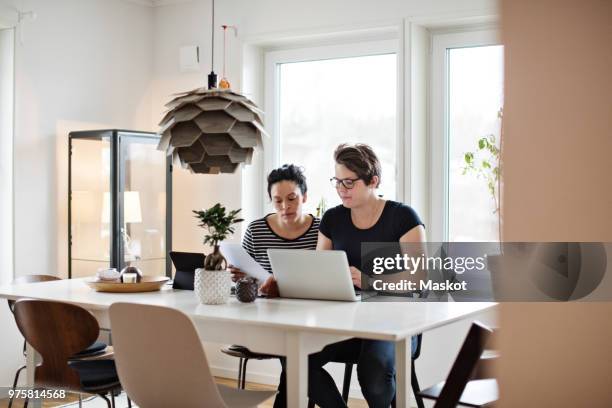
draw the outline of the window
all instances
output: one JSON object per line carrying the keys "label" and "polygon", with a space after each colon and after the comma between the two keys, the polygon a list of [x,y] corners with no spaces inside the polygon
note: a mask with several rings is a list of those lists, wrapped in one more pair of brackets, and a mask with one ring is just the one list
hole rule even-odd
{"label": "window", "polygon": [[13,278],[13,158],[14,78],[14,29],[0,27],[0,225],[3,225],[0,229],[0,283],[9,283]]}
{"label": "window", "polygon": [[389,41],[362,47],[322,47],[315,49],[270,52],[267,57],[272,84],[268,88],[266,102],[267,120],[273,120],[273,154],[267,160],[266,171],[286,163],[293,163],[304,167],[309,189],[306,210],[314,213],[319,202],[323,197],[328,208],[340,203],[335,190],[330,185],[329,180],[334,174],[333,150],[341,143],[366,143],[372,146],[382,163],[382,181],[378,193],[389,199],[398,199],[396,168],[398,161],[397,136],[397,71],[396,42]]}
{"label": "window", "polygon": [[[501,119],[498,115],[503,107],[503,46],[497,44],[494,31],[459,33],[434,36],[432,130],[432,211],[436,220],[435,231],[438,240],[457,241],[497,241],[499,236],[499,222],[497,204],[498,196],[490,190],[488,174],[493,177],[493,188],[498,189],[494,179],[493,170],[497,165],[497,159],[487,150],[487,143],[492,144],[494,150],[499,148]],[[466,170],[466,155],[472,153],[474,166],[484,172]],[[486,142],[478,142],[485,137]]]}

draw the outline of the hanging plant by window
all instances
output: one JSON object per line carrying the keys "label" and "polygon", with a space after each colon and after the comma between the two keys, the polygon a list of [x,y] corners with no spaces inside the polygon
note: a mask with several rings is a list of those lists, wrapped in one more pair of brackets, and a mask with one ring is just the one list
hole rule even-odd
{"label": "hanging plant by window", "polygon": [[[462,174],[472,174],[486,183],[488,191],[494,202],[494,213],[498,215],[500,208],[500,198],[499,193],[501,173],[500,167],[501,133],[500,131],[500,143],[498,144],[495,135],[491,134],[480,138],[477,143],[477,150],[464,153],[464,165]],[[503,107],[498,112],[498,117],[501,121],[503,117]]]}

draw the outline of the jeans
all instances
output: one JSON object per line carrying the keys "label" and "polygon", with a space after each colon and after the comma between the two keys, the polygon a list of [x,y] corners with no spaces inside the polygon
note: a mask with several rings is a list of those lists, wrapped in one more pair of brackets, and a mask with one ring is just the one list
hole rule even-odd
{"label": "jeans", "polygon": [[287,408],[286,375],[286,357],[280,357],[280,361],[282,369],[280,376],[277,392],[273,406],[273,408]]}
{"label": "jeans", "polygon": [[[347,407],[333,379],[323,366],[329,362],[342,362],[357,363],[357,373],[360,386],[369,407],[376,408],[388,408],[395,395],[395,346],[393,342],[353,338],[326,346],[323,350],[309,356],[308,397],[321,408]],[[274,404],[274,408],[286,408],[286,377],[285,370],[286,362],[285,358],[281,358],[282,370],[277,394]],[[416,336],[411,338],[411,349],[414,356],[417,344]]]}

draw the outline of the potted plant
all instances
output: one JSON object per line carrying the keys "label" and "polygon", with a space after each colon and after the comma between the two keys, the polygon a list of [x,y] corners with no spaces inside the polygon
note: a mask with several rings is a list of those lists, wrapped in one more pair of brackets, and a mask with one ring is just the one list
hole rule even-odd
{"label": "potted plant", "polygon": [[199,222],[198,226],[206,230],[207,234],[204,237],[203,243],[213,246],[213,252],[206,256],[203,269],[197,269],[194,280],[194,289],[202,304],[219,304],[226,303],[230,293],[231,283],[230,272],[226,270],[227,262],[219,250],[219,242],[224,240],[235,231],[233,225],[243,221],[238,215],[240,209],[227,212],[225,207],[218,203],[206,210],[192,210]]}
{"label": "potted plant", "polygon": [[[463,175],[472,174],[481,179],[486,183],[488,191],[494,203],[494,208],[493,213],[497,216],[499,248],[499,252],[487,254],[487,269],[493,273],[498,273],[501,268],[501,255],[503,255],[502,236],[502,223],[500,210],[501,206],[501,196],[500,192],[502,171],[501,170],[501,153],[503,145],[503,123],[500,124],[500,131],[499,144],[496,139],[495,135],[491,134],[480,138],[477,143],[477,150],[464,153],[464,160]],[[501,123],[503,121],[503,108],[500,108],[497,115]]]}

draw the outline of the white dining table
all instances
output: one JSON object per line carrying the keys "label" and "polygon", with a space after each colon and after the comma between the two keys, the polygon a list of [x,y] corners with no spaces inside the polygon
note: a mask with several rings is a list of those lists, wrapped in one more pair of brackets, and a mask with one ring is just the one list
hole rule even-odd
{"label": "white dining table", "polygon": [[[191,318],[202,341],[226,344],[241,344],[253,351],[287,356],[287,389],[288,407],[307,407],[307,383],[308,355],[320,350],[327,345],[353,337],[391,341],[395,343],[396,359],[396,395],[398,408],[409,407],[411,336],[458,321],[469,318],[479,313],[495,307],[495,303],[400,302],[380,301],[348,302],[290,299],[270,299],[258,298],[254,303],[242,303],[231,297],[228,303],[221,305],[201,305],[192,291],[175,290],[168,286],[159,291],[143,293],[106,293],[93,291],[81,278],[46,282],[0,286],[0,297],[13,300],[28,298],[64,302],[78,305],[90,311],[97,319],[101,328],[110,329],[108,309],[115,301],[164,306],[179,310]],[[27,376],[30,387],[34,382],[35,350],[28,345]]]}

